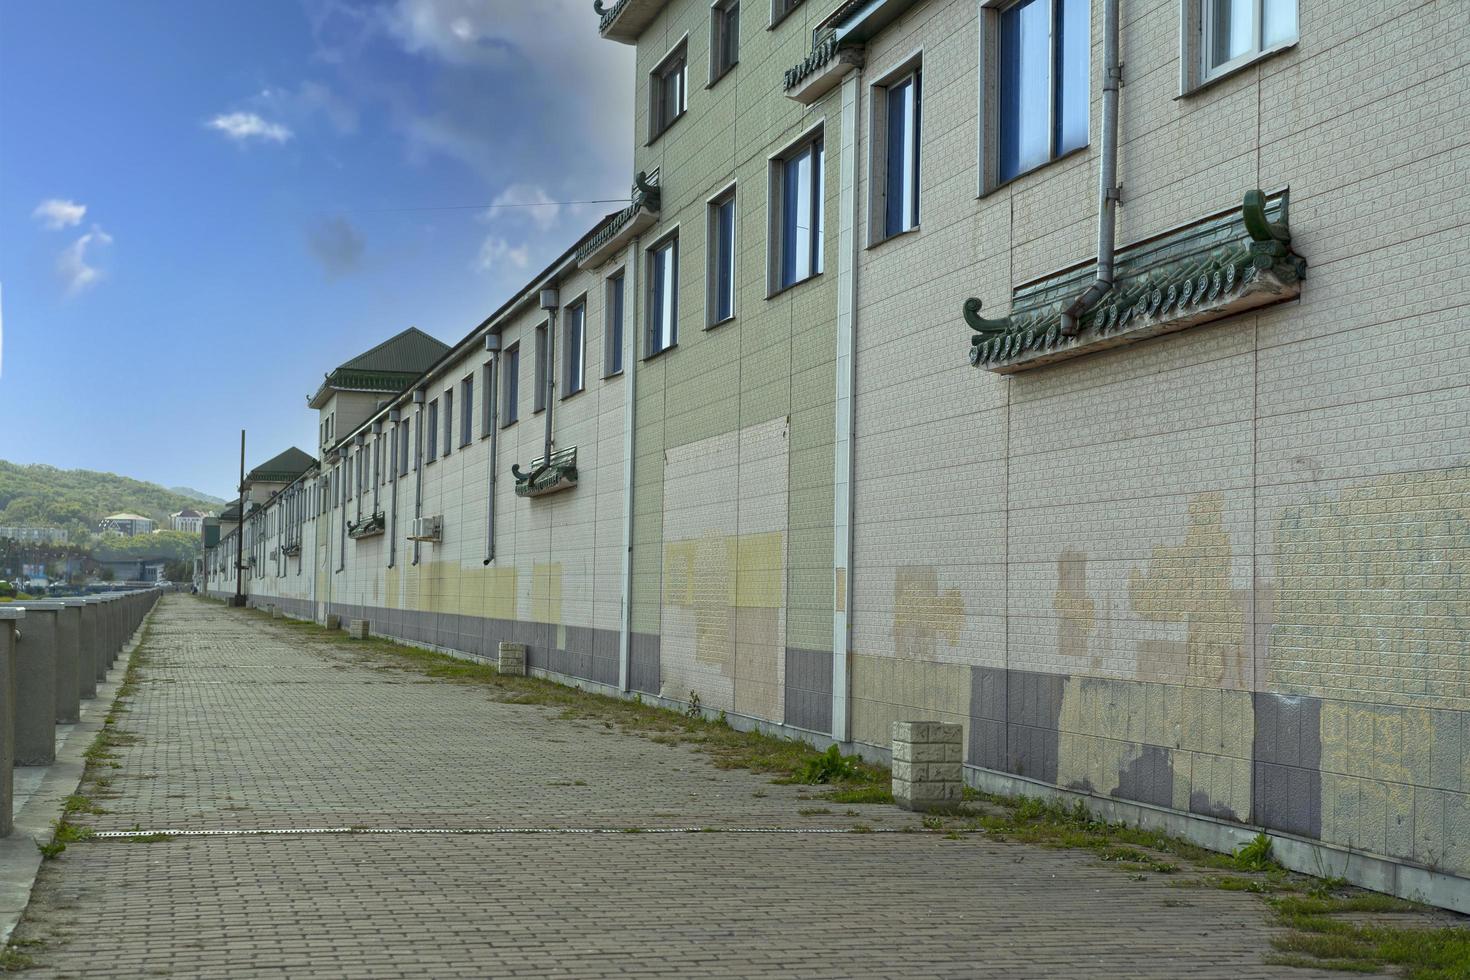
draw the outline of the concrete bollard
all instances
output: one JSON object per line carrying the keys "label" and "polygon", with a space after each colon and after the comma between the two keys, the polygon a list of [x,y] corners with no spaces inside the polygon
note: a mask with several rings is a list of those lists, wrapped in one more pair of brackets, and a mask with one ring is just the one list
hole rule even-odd
{"label": "concrete bollard", "polygon": [[502,674],[522,676],[526,676],[526,650],[524,644],[501,641],[498,645],[498,658],[497,673]]}
{"label": "concrete bollard", "polygon": [[963,790],[962,757],[962,725],[935,722],[895,721],[892,725],[892,791],[895,803],[908,810],[924,810],[956,806],[961,802]]}
{"label": "concrete bollard", "polygon": [[60,600],[63,607],[57,617],[56,648],[55,721],[59,724],[78,723],[80,715],[79,667],[81,651],[80,638],[82,609],[86,604],[83,598],[65,598]]}
{"label": "concrete bollard", "polygon": [[88,596],[81,610],[79,641],[78,694],[81,699],[95,699],[97,695],[97,670],[101,662],[100,631],[100,611],[101,601],[98,597]]}
{"label": "concrete bollard", "polygon": [[275,604],[269,605],[270,613],[272,619],[279,619],[283,617],[279,606]]}
{"label": "concrete bollard", "polygon": [[350,638],[364,640],[369,638],[370,634],[370,621],[366,619],[350,619],[347,632]]}
{"label": "concrete bollard", "polygon": [[339,614],[326,614],[324,625],[327,630],[338,630],[341,626],[341,620]]}
{"label": "concrete bollard", "polygon": [[0,837],[8,836],[12,832],[14,791],[13,776],[14,752],[14,724],[16,701],[15,634],[25,617],[25,609],[8,605],[0,605]]}
{"label": "concrete bollard", "polygon": [[45,766],[55,761],[55,709],[57,620],[65,607],[61,602],[28,600],[23,604],[26,612],[25,627],[15,647],[15,697],[14,764],[20,766]]}

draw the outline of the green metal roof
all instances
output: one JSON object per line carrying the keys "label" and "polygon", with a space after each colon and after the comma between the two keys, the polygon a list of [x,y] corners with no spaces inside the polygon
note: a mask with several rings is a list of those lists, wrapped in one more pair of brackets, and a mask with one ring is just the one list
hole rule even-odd
{"label": "green metal roof", "polygon": [[316,464],[315,458],[296,447],[292,447],[249,471],[246,476],[246,482],[290,482]]}
{"label": "green metal roof", "polygon": [[334,373],[403,374],[418,375],[425,371],[449,350],[448,346],[415,327],[412,327],[340,365]]}

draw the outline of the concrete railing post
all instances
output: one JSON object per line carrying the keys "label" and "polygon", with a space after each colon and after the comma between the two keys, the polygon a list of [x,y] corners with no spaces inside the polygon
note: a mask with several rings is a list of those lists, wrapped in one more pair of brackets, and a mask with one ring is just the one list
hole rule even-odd
{"label": "concrete railing post", "polygon": [[79,648],[78,693],[81,699],[94,699],[97,695],[97,672],[102,661],[100,624],[102,600],[98,597],[88,596],[81,610],[79,637]]}
{"label": "concrete railing post", "polygon": [[963,790],[962,757],[962,725],[935,722],[895,721],[892,725],[892,791],[895,803],[908,810],[924,810],[957,806],[961,802]]}
{"label": "concrete railing post", "polygon": [[56,649],[55,720],[58,724],[78,723],[80,716],[80,696],[81,618],[85,600],[78,598],[65,598],[60,600],[63,607],[57,617]]}
{"label": "concrete railing post", "polygon": [[25,609],[0,604],[0,837],[9,836],[13,826],[13,803],[14,725],[16,701],[15,634],[25,617]]}
{"label": "concrete railing post", "polygon": [[61,602],[27,600],[24,606],[26,614],[25,627],[15,647],[15,698],[14,764],[21,766],[42,766],[51,764],[55,759],[56,732],[55,727],[57,623],[64,606]]}

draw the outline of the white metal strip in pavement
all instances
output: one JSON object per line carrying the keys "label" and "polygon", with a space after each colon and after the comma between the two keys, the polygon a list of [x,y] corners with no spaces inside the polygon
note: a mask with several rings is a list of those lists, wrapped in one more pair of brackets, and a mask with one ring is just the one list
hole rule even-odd
{"label": "white metal strip in pavement", "polygon": [[713,827],[629,828],[540,828],[506,827],[446,829],[430,828],[315,827],[311,828],[219,829],[182,830],[178,829],[111,831],[98,831],[90,837],[98,839],[131,839],[153,837],[260,837],[335,834],[370,835],[607,835],[646,834],[656,835],[708,833],[734,834],[832,835],[883,833],[910,833],[914,831],[897,828],[792,828],[768,827],[730,828]]}

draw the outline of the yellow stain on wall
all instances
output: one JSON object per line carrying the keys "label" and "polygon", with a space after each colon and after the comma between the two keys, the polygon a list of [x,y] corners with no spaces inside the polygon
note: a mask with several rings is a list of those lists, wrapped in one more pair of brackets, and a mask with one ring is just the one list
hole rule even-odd
{"label": "yellow stain on wall", "polygon": [[1223,521],[1223,494],[1213,491],[1191,498],[1188,508],[1189,524],[1182,545],[1155,547],[1146,570],[1133,570],[1128,581],[1132,610],[1144,620],[1187,625],[1185,641],[1151,640],[1140,643],[1138,679],[1212,687],[1248,688],[1252,638],[1248,626],[1249,594],[1232,588],[1230,579],[1232,558],[1230,542]]}
{"label": "yellow stain on wall", "polygon": [[1270,631],[1266,681],[1272,691],[1329,695],[1342,689],[1344,673],[1351,674],[1352,700],[1462,708],[1470,694],[1470,646],[1465,639],[1470,623],[1470,468],[1459,468],[1393,475],[1308,503],[1285,508],[1277,515],[1273,555],[1276,575],[1274,623]]}
{"label": "yellow stain on wall", "polygon": [[896,721],[920,720],[962,724],[967,735],[970,728],[971,693],[970,667],[881,656],[854,654],[851,660],[852,721],[854,740],[887,748],[891,743],[891,722]]}
{"label": "yellow stain on wall", "polygon": [[[1087,657],[1090,637],[1094,629],[1096,603],[1087,592],[1086,569],[1087,555],[1073,550],[1065,550],[1060,556],[1058,562],[1058,588],[1053,600],[1053,606],[1058,615],[1059,652],[1065,657],[1080,659]],[[1093,657],[1091,663],[1095,668],[1099,663],[1099,658]]]}
{"label": "yellow stain on wall", "polygon": [[[719,668],[726,677],[733,676],[747,685],[773,685],[777,683],[778,649],[782,642],[777,612],[783,605],[785,574],[785,543],[782,531],[741,535],[707,534],[699,538],[665,542],[663,554],[663,602],[669,606],[694,612],[694,650],[696,662]],[[768,692],[745,692],[764,706],[778,696],[773,689]],[[744,697],[737,684],[737,704]]]}
{"label": "yellow stain on wall", "polygon": [[900,566],[895,577],[894,614],[892,633],[896,655],[901,658],[919,660],[933,660],[940,644],[958,645],[965,618],[965,607],[959,589],[939,590],[937,566]]}
{"label": "yellow stain on wall", "polygon": [[530,619],[535,622],[558,624],[562,622],[563,566],[560,562],[538,563],[533,564]]}

